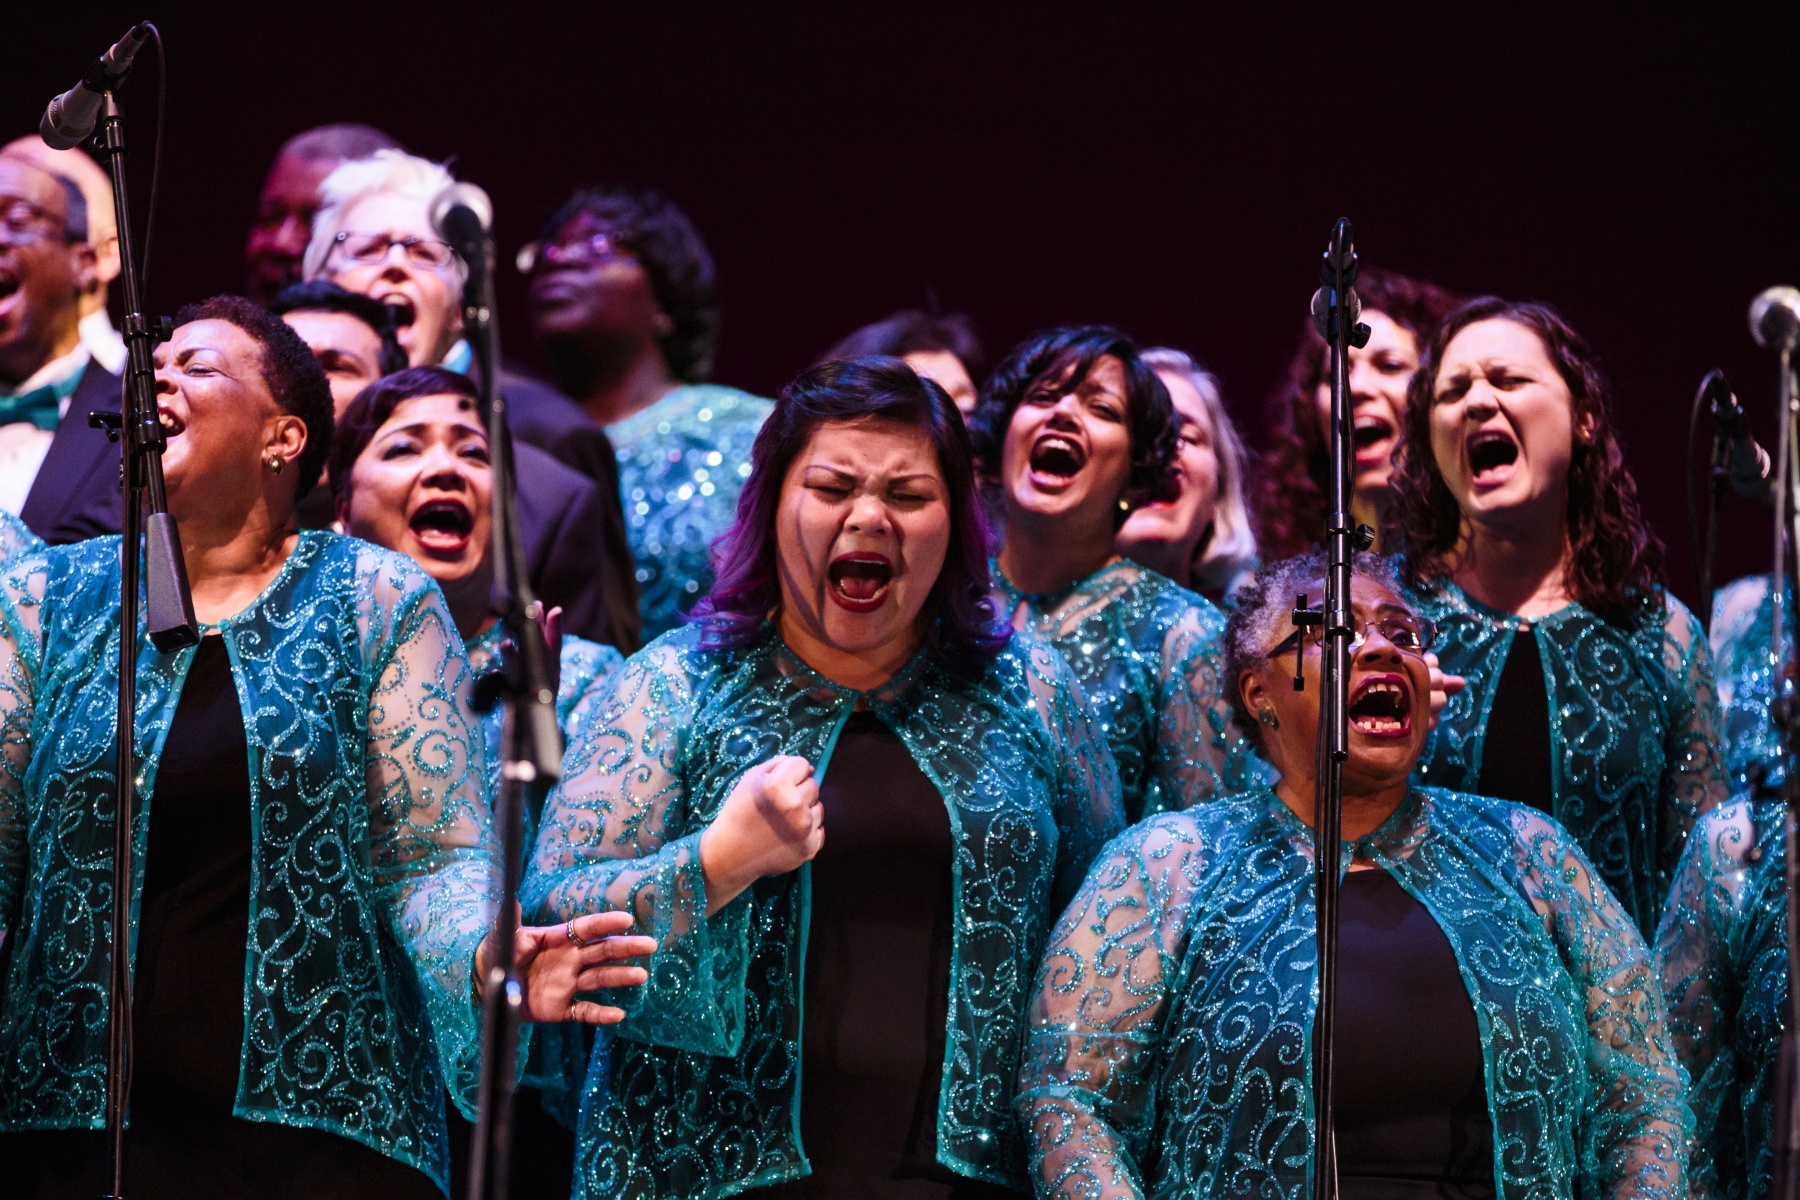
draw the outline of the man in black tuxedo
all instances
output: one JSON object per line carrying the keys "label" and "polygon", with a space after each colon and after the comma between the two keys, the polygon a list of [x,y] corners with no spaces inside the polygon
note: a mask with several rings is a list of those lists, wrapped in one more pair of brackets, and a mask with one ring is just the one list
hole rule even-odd
{"label": "man in black tuxedo", "polygon": [[0,155],[0,507],[18,514],[33,531],[53,545],[120,531],[119,449],[87,422],[90,410],[119,410],[122,379],[100,367],[79,339],[81,297],[96,282],[96,250],[88,244],[86,204],[76,183],[19,157]]}
{"label": "man in black tuxedo", "polygon": [[[603,493],[585,476],[535,446],[517,441],[514,450],[521,535],[533,588],[545,605],[562,607],[562,630],[631,651],[639,644],[635,590],[621,594],[615,575],[630,580],[630,563],[611,569],[595,555],[594,531],[608,525],[607,501],[616,493]],[[356,394],[380,376],[408,365],[396,339],[390,310],[383,304],[320,279],[286,288],[271,307],[296,330],[325,370],[339,414]],[[329,507],[329,488],[316,489],[327,504],[301,502],[298,515],[303,526],[327,528],[335,517]]]}

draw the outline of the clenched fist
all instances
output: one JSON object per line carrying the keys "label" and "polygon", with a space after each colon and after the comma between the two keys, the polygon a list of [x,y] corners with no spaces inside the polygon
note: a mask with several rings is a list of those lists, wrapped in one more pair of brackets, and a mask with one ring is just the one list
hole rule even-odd
{"label": "clenched fist", "polygon": [[812,765],[802,757],[781,755],[757,765],[744,774],[700,839],[700,856],[710,916],[760,878],[792,871],[816,856],[824,841],[823,813]]}

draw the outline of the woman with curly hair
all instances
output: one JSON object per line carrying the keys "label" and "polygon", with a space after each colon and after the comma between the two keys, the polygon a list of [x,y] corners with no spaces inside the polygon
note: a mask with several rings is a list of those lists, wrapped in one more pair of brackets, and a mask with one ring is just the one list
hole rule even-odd
{"label": "woman with curly hair", "polygon": [[1425,758],[1423,781],[1516,800],[1549,812],[1576,836],[1642,930],[1653,930],[1684,842],[1698,816],[1720,803],[1727,794],[1720,745],[1721,720],[1709,647],[1698,620],[1665,590],[1658,542],[1643,515],[1615,433],[1610,390],[1589,344],[1549,306],[1487,297],[1468,302],[1444,319],[1413,382],[1388,534],[1425,615],[1437,623],[1443,668],[1469,680],[1444,713],[1445,728]]}
{"label": "woman with curly hair", "polygon": [[994,567],[997,595],[1012,624],[1048,641],[1067,658],[1104,727],[1118,766],[1127,817],[1133,821],[1162,810],[1183,808],[1242,787],[1248,760],[1233,726],[1221,674],[1220,641],[1225,619],[1209,601],[1119,553],[1114,540],[1130,515],[1145,504],[1175,498],[1179,425],[1166,387],[1125,334],[1104,326],[1054,328],[1017,346],[991,376],[969,424],[974,454],[1006,533]]}
{"label": "woman with curly hair", "polygon": [[[1367,345],[1349,350],[1349,381],[1356,441],[1351,516],[1380,531],[1391,506],[1390,475],[1405,418],[1407,387],[1419,364],[1420,354],[1438,322],[1455,304],[1454,297],[1431,283],[1365,267],[1355,288],[1363,304],[1361,320],[1372,330]],[[1255,491],[1259,545],[1266,559],[1278,559],[1313,549],[1323,543],[1329,470],[1325,433],[1329,420],[1329,358],[1326,345],[1308,320],[1283,385],[1270,404],[1276,415],[1271,446],[1262,457]]]}

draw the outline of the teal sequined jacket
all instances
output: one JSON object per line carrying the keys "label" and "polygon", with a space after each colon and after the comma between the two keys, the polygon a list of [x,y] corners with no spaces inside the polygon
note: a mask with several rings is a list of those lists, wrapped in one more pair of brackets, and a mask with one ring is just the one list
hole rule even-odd
{"label": "teal sequined jacket", "polygon": [[[1774,609],[1768,575],[1738,579],[1715,593],[1710,630],[1726,745],[1726,769],[1733,798],[1752,798],[1755,770],[1761,767],[1767,787],[1779,786],[1787,777],[1788,765],[1770,711],[1775,696],[1776,666],[1772,642]],[[1792,645],[1794,622],[1793,598],[1790,594],[1784,605],[1788,645]]]}
{"label": "teal sequined jacket", "polygon": [[[587,1026],[573,1023],[532,1025],[523,1054],[522,1085],[538,1090],[545,1109],[569,1130],[576,1129],[580,1092],[589,1053]],[[607,676],[621,665],[624,657],[612,646],[565,634],[561,639],[555,712],[566,743],[572,740],[583,716],[600,693]],[[504,706],[497,706],[482,717],[490,795],[497,793],[503,756]],[[497,623],[467,644],[471,667],[476,676],[497,668],[504,630]],[[520,840],[528,863],[540,814],[526,811]]]}
{"label": "teal sequined jacket", "polygon": [[750,471],[751,449],[757,432],[773,408],[772,401],[719,385],[697,384],[678,387],[647,408],[606,428],[616,452],[628,540],[636,562],[643,636],[648,639],[681,625],[685,614],[711,587],[710,547],[735,521],[737,500]]}
{"label": "teal sequined jacket", "polygon": [[886,686],[860,695],[812,673],[769,626],[742,650],[704,650],[695,626],[665,635],[626,661],[565,755],[565,776],[549,800],[526,890],[526,909],[546,921],[609,908],[636,913],[638,930],[659,940],[646,986],[611,997],[629,1015],[591,1067],[578,1147],[577,1194],[595,1200],[650,1197],[703,1200],[806,1175],[810,1169],[799,1141],[801,998],[811,881],[810,868],[761,880],[709,918],[698,854],[700,836],[747,768],[778,754],[804,755],[824,778],[838,732],[859,700],[891,727],[945,800],[955,843],[948,1032],[937,1120],[939,1162],[962,1175],[1019,1185],[1026,1155],[1009,1111],[1031,975],[1055,912],[1077,889],[1089,861],[1123,825],[1113,762],[1060,657],[1026,635],[961,676],[927,646]]}
{"label": "teal sequined jacket", "polygon": [[1128,823],[1162,811],[1180,809],[1260,783],[1260,767],[1234,724],[1223,664],[1224,618],[1211,602],[1134,561],[1120,560],[1053,595],[1027,595],[1009,584],[995,563],[993,570],[1001,611],[1023,627],[1056,648],[1069,663],[1101,725],[1117,764]]}
{"label": "teal sequined jacket", "polygon": [[1576,838],[1641,931],[1653,931],[1687,834],[1697,817],[1726,799],[1720,713],[1709,646],[1697,620],[1672,596],[1642,610],[1629,625],[1610,624],[1574,602],[1546,617],[1523,618],[1486,607],[1447,582],[1413,598],[1420,613],[1438,624],[1436,649],[1444,672],[1467,677],[1467,688],[1451,697],[1418,770],[1421,783],[1478,792],[1486,732],[1501,670],[1516,633],[1525,625],[1536,640],[1549,704],[1553,790],[1548,809]]}
{"label": "teal sequined jacket", "polygon": [[1689,1180],[1696,1200],[1759,1200],[1771,1192],[1773,1161],[1772,1133],[1775,1065],[1788,1002],[1784,870],[1786,857],[1782,804],[1739,800],[1705,815],[1690,836],[1658,934],[1657,954],[1675,1048],[1691,1077],[1696,1133]]}
{"label": "teal sequined jacket", "polygon": [[[1311,1195],[1311,1041],[1317,986],[1312,834],[1271,791],[1261,790],[1143,822],[1107,848],[1051,936],[1030,1015],[1031,1041],[1017,1102],[1021,1122],[1031,1133],[1033,1172],[1039,1197],[1304,1200]],[[1691,1120],[1650,955],[1632,923],[1564,829],[1535,810],[1497,800],[1425,788],[1414,790],[1381,829],[1345,847],[1386,870],[1431,913],[1455,951],[1480,1027],[1495,1145],[1495,1181],[1501,1200],[1682,1199]]]}
{"label": "teal sequined jacket", "polygon": [[[490,845],[481,738],[464,709],[467,663],[440,591],[412,560],[337,534],[304,532],[278,575],[250,606],[221,624],[248,740],[253,821],[251,913],[244,988],[245,1031],[236,1116],[327,1129],[418,1168],[447,1189],[444,1087],[467,1100],[480,1052],[471,987],[474,949],[491,924],[499,883]],[[0,1129],[99,1128],[104,1108],[120,538],[105,536],[21,561],[0,586],[0,921],[11,958],[0,1002]],[[136,895],[162,749],[194,651],[162,655],[144,639],[138,661]]]}
{"label": "teal sequined jacket", "polygon": [[0,509],[0,565],[9,565],[19,558],[42,551],[46,545],[19,518]]}

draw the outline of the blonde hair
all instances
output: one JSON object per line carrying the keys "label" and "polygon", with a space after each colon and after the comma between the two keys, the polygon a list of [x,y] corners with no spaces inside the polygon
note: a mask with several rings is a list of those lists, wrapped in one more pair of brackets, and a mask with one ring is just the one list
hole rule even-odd
{"label": "blonde hair", "polygon": [[1141,359],[1154,370],[1174,373],[1184,377],[1201,397],[1213,427],[1214,449],[1218,465],[1217,498],[1213,509],[1212,532],[1183,585],[1210,591],[1227,591],[1256,565],[1257,545],[1245,498],[1246,455],[1244,444],[1224,406],[1218,378],[1183,351],[1160,346],[1141,352]]}
{"label": "blonde hair", "polygon": [[[445,166],[395,149],[379,149],[367,158],[345,161],[331,171],[319,185],[320,208],[314,219],[311,237],[303,258],[303,278],[309,281],[322,276],[345,215],[363,200],[378,195],[395,195],[415,200],[427,208],[438,194],[457,181]],[[466,278],[466,265],[453,256],[451,266],[456,286],[460,289]]]}

